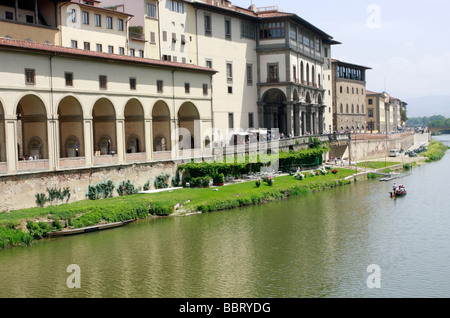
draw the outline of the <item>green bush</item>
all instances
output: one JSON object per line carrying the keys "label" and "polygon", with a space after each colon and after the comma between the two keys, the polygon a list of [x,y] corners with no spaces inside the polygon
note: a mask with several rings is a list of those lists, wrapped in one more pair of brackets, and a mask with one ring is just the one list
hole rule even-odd
{"label": "green bush", "polygon": [[119,196],[130,195],[138,193],[138,188],[135,187],[130,181],[131,180],[127,180],[126,182],[124,181],[121,183],[117,189]]}
{"label": "green bush", "polygon": [[169,182],[170,174],[166,173],[162,173],[156,177],[155,180],[154,184],[156,189],[161,189],[168,188],[169,186]]}

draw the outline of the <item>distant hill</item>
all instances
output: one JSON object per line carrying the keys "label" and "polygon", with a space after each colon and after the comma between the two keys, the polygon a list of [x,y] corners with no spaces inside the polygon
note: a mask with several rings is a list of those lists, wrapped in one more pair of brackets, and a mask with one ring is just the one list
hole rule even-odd
{"label": "distant hill", "polygon": [[450,118],[450,96],[424,96],[422,97],[406,99],[405,97],[405,102],[408,103],[407,108],[407,114],[408,118],[430,116],[437,115],[441,115]]}

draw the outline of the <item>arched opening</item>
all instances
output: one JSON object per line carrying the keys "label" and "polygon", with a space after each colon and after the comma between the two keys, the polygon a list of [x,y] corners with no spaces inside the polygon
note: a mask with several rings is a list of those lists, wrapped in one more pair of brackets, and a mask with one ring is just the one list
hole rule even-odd
{"label": "arched opening", "polygon": [[[190,102],[185,102],[179,109],[177,114],[178,120],[178,126],[180,130],[179,139],[180,144],[180,148],[187,149],[201,148],[200,141],[200,127],[195,122],[200,120],[199,112],[194,104]],[[183,130],[186,128],[190,135],[190,139],[186,139]]]}
{"label": "arched opening", "polygon": [[100,98],[95,104],[93,110],[93,125],[94,129],[93,133],[94,139],[94,155],[108,155],[117,153],[116,136],[116,117],[115,110],[113,104],[109,100],[105,98]]}
{"label": "arched opening", "polygon": [[60,157],[63,158],[85,156],[84,145],[83,115],[81,105],[76,98],[69,96],[62,99],[58,107],[59,130],[60,136]]}
{"label": "arched opening", "polygon": [[310,75],[309,68],[309,63],[307,63],[306,66],[306,82],[309,87],[310,81],[310,77],[309,73]]}
{"label": "arched opening", "polygon": [[0,162],[6,162],[6,149],[5,130],[5,118],[2,104],[0,102]]}
{"label": "arched opening", "polygon": [[136,99],[132,99],[127,102],[124,112],[125,122],[125,140],[127,141],[126,146],[126,153],[136,153],[145,152],[144,113],[143,108],[140,102]]}
{"label": "arched opening", "polygon": [[311,81],[313,86],[315,86],[316,82],[315,84],[315,68],[313,64],[311,68],[312,69],[311,72]]}
{"label": "arched opening", "polygon": [[34,95],[26,95],[20,100],[16,109],[17,120],[18,157],[23,160],[32,157],[35,159],[48,159],[48,148],[47,125],[47,116],[44,104],[40,98]]}
{"label": "arched opening", "polygon": [[303,61],[301,61],[300,68],[300,76],[301,82],[303,85],[305,81],[304,74],[304,66]]}
{"label": "arched opening", "polygon": [[280,89],[273,88],[266,91],[263,97],[264,107],[264,128],[271,129],[278,128],[280,133],[282,132],[287,133],[287,124],[286,101],[286,95]]}
{"label": "arched opening", "polygon": [[164,151],[171,151],[171,140],[170,117],[170,113],[169,109],[167,105],[164,101],[159,101],[155,103],[152,112],[152,124],[153,146],[153,151],[157,152]]}

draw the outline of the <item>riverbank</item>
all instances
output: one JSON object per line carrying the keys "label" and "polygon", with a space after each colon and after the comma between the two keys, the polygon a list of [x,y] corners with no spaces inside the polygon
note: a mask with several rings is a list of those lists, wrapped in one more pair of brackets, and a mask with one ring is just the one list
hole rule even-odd
{"label": "riverbank", "polygon": [[21,245],[27,245],[46,236],[53,231],[57,231],[67,228],[77,228],[134,219],[138,220],[156,217],[218,211],[240,207],[260,204],[289,197],[293,197],[342,185],[349,184],[355,171],[351,169],[339,169],[335,175],[330,170],[326,175],[319,174],[314,176],[310,173],[302,180],[297,180],[293,175],[286,175],[275,177],[271,187],[265,181],[257,188],[255,181],[240,182],[219,187],[205,188],[184,188],[148,194],[144,193],[98,200],[87,200],[55,206],[39,207],[14,211],[0,214],[0,248]]}

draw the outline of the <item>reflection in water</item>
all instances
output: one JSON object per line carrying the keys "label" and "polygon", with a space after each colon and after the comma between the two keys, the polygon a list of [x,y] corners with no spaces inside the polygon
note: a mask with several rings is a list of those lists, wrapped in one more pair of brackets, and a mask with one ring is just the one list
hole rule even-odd
{"label": "reflection in water", "polygon": [[[0,297],[288,297],[450,297],[447,285],[450,281],[450,255],[449,238],[450,218],[446,203],[446,189],[450,175],[447,168],[450,161],[449,155],[439,162],[415,168],[413,174],[401,180],[410,191],[405,198],[391,199],[388,194],[392,184],[378,181],[366,181],[320,193],[249,208],[191,216],[141,221],[122,228],[77,236],[45,240],[31,247],[0,250]],[[70,289],[66,287],[67,267],[72,263],[81,267],[81,289]],[[372,263],[381,267],[381,289],[370,289],[366,287],[367,268]]]}

